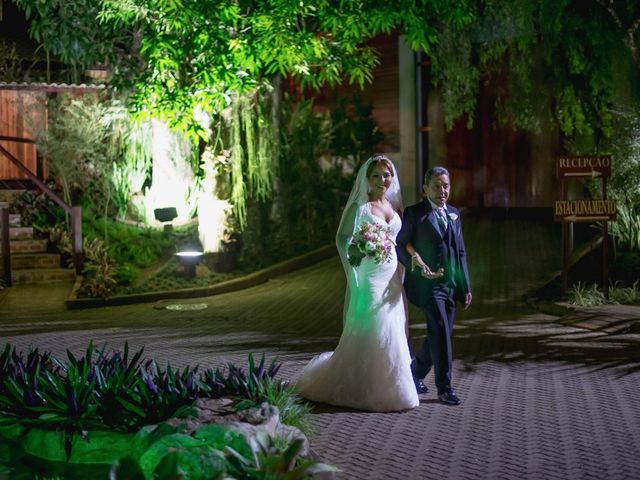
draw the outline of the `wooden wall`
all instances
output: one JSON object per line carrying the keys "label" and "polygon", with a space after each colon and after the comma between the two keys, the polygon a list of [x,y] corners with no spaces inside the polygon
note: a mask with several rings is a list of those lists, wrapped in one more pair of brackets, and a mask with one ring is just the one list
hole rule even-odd
{"label": "wooden wall", "polygon": [[[0,136],[8,136],[33,139],[32,130],[35,122],[44,122],[46,93],[32,90],[4,88],[0,88]],[[35,174],[37,173],[37,159],[35,145],[31,144],[6,141],[0,141],[1,145],[5,148]],[[0,182],[4,180],[20,180],[28,178],[4,156],[0,153]],[[47,173],[43,172],[45,179]]]}
{"label": "wooden wall", "polygon": [[[357,84],[349,85],[347,81],[333,88],[324,87],[318,92],[310,90],[305,92],[305,96],[313,96],[315,108],[322,110],[330,108],[334,101],[343,97],[350,97],[358,94],[364,102],[372,105],[372,116],[384,138],[376,147],[377,151],[386,153],[399,151],[400,146],[399,115],[399,74],[398,35],[394,33],[388,35],[382,34],[368,41],[367,44],[377,50],[379,63],[373,70],[373,79],[371,83],[365,83],[363,90]],[[295,82],[290,82],[285,88],[288,92],[301,97],[301,93]]]}

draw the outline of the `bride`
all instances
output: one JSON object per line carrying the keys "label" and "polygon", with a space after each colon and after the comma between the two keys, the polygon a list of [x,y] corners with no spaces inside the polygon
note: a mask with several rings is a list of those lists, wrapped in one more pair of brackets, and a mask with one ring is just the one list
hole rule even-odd
{"label": "bride", "polygon": [[366,222],[388,228],[390,238],[393,242],[401,227],[400,212],[402,208],[400,188],[394,165],[385,155],[377,154],[367,160],[360,169],[342,216],[336,238],[337,246],[347,278],[343,331],[335,351],[319,354],[302,370],[296,384],[296,390],[300,396],[313,401],[371,411],[396,411],[417,407],[419,401],[410,368],[411,361],[406,334],[407,317],[402,282],[402,267],[398,264],[395,249],[392,245],[385,259],[364,255],[351,243],[354,235]]}

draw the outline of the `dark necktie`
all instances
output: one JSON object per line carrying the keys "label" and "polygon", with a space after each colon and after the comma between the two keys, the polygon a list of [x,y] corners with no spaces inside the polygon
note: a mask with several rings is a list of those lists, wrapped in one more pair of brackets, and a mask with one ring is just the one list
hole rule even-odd
{"label": "dark necktie", "polygon": [[447,227],[446,214],[444,208],[440,207],[436,209],[437,213],[437,218],[441,231],[443,235],[446,233]]}

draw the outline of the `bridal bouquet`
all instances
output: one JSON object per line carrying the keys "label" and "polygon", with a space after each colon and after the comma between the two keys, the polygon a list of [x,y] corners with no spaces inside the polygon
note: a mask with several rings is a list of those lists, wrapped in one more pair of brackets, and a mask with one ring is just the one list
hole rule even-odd
{"label": "bridal bouquet", "polygon": [[[355,233],[351,241],[351,245],[355,246],[359,251],[367,257],[373,258],[376,264],[390,261],[395,243],[390,236],[390,227],[379,224],[367,222],[363,222]],[[361,260],[356,257],[350,257],[349,261],[352,266],[357,266]]]}

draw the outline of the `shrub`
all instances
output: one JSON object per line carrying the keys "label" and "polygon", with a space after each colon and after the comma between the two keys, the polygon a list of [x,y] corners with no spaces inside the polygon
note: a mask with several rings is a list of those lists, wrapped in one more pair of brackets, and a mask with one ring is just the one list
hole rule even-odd
{"label": "shrub", "polygon": [[611,234],[616,242],[616,246],[620,249],[625,249],[629,251],[640,251],[640,215],[633,206],[624,203],[620,203],[617,208],[617,220],[611,223]]}
{"label": "shrub", "polygon": [[610,289],[610,300],[615,303],[626,304],[640,304],[640,281],[636,281],[629,287],[625,287],[622,282],[617,282],[612,285]]}
{"label": "shrub", "polygon": [[578,282],[568,291],[568,299],[569,303],[579,306],[595,306],[607,303],[604,293],[598,289],[598,285],[596,283],[589,285]]}

